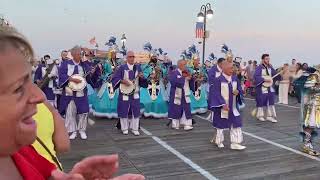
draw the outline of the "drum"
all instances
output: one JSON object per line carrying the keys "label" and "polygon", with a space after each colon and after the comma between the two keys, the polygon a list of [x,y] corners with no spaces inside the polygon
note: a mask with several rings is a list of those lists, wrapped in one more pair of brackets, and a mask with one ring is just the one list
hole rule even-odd
{"label": "drum", "polygon": [[78,79],[82,81],[79,83],[78,84],[73,82],[69,81],[68,86],[72,91],[74,91],[78,92],[84,90],[87,84],[86,79],[79,74],[75,74],[71,76],[71,78],[76,79]]}

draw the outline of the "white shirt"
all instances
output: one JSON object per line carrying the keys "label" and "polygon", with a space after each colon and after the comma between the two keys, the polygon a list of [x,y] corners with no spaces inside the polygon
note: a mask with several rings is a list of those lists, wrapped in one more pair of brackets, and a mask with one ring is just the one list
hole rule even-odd
{"label": "white shirt", "polygon": [[222,70],[219,66],[218,64],[217,67],[217,68],[219,72],[222,72]]}
{"label": "white shirt", "polygon": [[130,65],[132,64],[127,63],[127,65],[129,69],[129,70],[133,70],[133,68],[134,64]]}
{"label": "white shirt", "polygon": [[232,80],[232,76],[229,76],[224,73],[223,74],[224,78],[225,77],[229,84]]}

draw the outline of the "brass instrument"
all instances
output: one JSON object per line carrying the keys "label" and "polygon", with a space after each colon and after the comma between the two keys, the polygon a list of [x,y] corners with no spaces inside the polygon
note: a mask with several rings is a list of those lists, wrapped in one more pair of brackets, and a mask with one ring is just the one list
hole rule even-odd
{"label": "brass instrument", "polygon": [[150,95],[152,100],[156,100],[159,94],[160,88],[160,81],[162,73],[161,68],[155,64],[151,64],[151,65],[153,68],[153,70],[151,74],[150,75],[151,77],[150,81],[151,83],[149,84],[147,89],[148,89]]}
{"label": "brass instrument", "polygon": [[115,95],[115,90],[112,84],[112,82],[113,76],[117,69],[118,69],[118,65],[116,61],[115,62],[112,60],[110,60],[111,62],[112,73],[108,76],[107,81],[107,86],[109,94],[110,99],[113,99]]}
{"label": "brass instrument", "polygon": [[154,78],[151,80],[154,81],[156,83],[158,83],[160,80],[162,73],[162,72],[159,66],[156,66],[152,69],[154,69],[152,73],[154,74]]}
{"label": "brass instrument", "polygon": [[110,83],[112,81],[113,75],[116,71],[118,68],[118,63],[117,63],[115,59],[115,61],[111,60],[110,59],[111,64],[112,74],[111,72],[106,81]]}
{"label": "brass instrument", "polygon": [[203,81],[204,76],[200,69],[195,69],[195,74],[194,72],[192,76],[195,80],[195,90],[194,95],[196,100],[199,100],[201,97],[201,85]]}
{"label": "brass instrument", "polygon": [[49,76],[49,75],[51,72],[55,64],[53,63],[54,64],[50,64],[48,68],[46,69],[46,73],[42,80],[37,84],[40,89],[42,89],[49,84],[49,83],[52,78],[50,77]]}
{"label": "brass instrument", "polygon": [[203,73],[200,72],[200,70],[196,71],[194,71],[196,72],[192,75],[196,82],[198,86],[201,86],[201,84],[203,80],[204,76]]}

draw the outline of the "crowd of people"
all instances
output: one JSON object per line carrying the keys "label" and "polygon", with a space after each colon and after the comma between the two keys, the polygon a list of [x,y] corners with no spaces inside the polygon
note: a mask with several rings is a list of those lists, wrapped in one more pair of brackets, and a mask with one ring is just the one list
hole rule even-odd
{"label": "crowd of people", "polygon": [[[78,46],[62,51],[60,59],[53,60],[49,55],[45,55],[41,61],[35,61],[32,48],[22,35],[11,28],[2,28],[0,32],[0,71],[1,75],[0,92],[0,106],[3,110],[0,120],[1,133],[6,137],[1,143],[0,172],[0,177],[10,177],[14,179],[37,177],[44,180],[49,177],[64,179],[106,179],[112,176],[118,167],[118,157],[114,155],[89,157],[78,163],[70,173],[62,173],[63,167],[56,157],[57,153],[68,151],[70,146],[69,140],[77,139],[78,134],[83,141],[87,139],[87,126],[90,121],[89,115],[107,118],[119,118],[117,126],[125,136],[131,133],[136,136],[140,135],[140,117],[163,118],[169,118],[168,126],[175,130],[182,128],[186,131],[192,131],[194,122],[191,114],[210,112],[213,126],[216,133],[211,141],[219,148],[224,148],[224,131],[229,129],[231,142],[230,148],[234,150],[244,150],[242,130],[241,108],[245,108],[244,95],[250,94],[255,96],[256,107],[251,113],[258,121],[269,121],[273,123],[278,122],[276,111],[276,93],[280,94],[278,103],[288,104],[288,94],[295,93],[302,106],[301,123],[303,142],[302,151],[311,155],[319,155],[318,151],[314,150],[311,139],[316,136],[316,128],[320,128],[320,91],[319,68],[309,68],[306,63],[302,65],[293,60],[291,65],[285,64],[277,70],[271,65],[270,54],[263,54],[259,63],[255,61],[241,62],[241,58],[234,58],[231,49],[224,45],[221,50],[226,56],[217,59],[212,53],[205,63],[201,65],[198,51],[194,44],[181,54],[176,66],[172,64],[167,55],[161,48],[157,49],[152,48],[151,43],[144,44],[143,48],[148,54],[148,59],[146,63],[137,62],[137,53],[123,49],[119,50],[114,37],[110,38],[107,51],[92,50]],[[143,176],[130,174],[118,177],[118,179],[143,179]],[[4,167],[9,171],[3,171]]]}

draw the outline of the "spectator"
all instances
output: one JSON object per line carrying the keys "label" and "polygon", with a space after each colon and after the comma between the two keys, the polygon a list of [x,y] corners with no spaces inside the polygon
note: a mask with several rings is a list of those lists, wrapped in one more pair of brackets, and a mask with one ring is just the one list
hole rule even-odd
{"label": "spectator", "polygon": [[[87,158],[77,163],[69,173],[65,173],[59,170],[50,162],[38,154],[31,145],[36,139],[37,126],[33,118],[37,111],[37,105],[44,102],[44,96],[40,89],[31,81],[31,68],[28,61],[34,57],[31,45],[27,42],[23,36],[11,28],[6,28],[0,27],[0,107],[1,111],[0,116],[0,135],[2,138],[0,142],[1,151],[0,152],[0,179],[33,179],[38,180],[53,179],[57,180],[68,179],[107,179],[111,178],[118,168],[118,155],[106,156],[96,156]],[[124,175],[121,179],[143,179],[143,176],[137,175]]]}
{"label": "spectator", "polygon": [[290,78],[290,84],[289,91],[291,95],[293,91],[293,85],[292,87],[293,79],[292,77],[295,75],[297,68],[297,63],[296,59],[292,59],[291,65],[289,66]]}
{"label": "spectator", "polygon": [[252,61],[253,60],[249,60],[248,63],[248,64],[245,69],[245,77],[250,80],[252,76],[251,74],[253,66]]}
{"label": "spectator", "polygon": [[297,68],[297,64],[296,59],[292,59],[291,65],[289,67],[290,76],[293,76],[296,72]]}
{"label": "spectator", "polygon": [[67,131],[64,125],[64,120],[57,111],[50,103],[46,101],[46,102],[37,105],[37,110],[38,110],[37,114],[33,117],[37,123],[37,141],[33,143],[33,147],[35,148],[37,152],[49,161],[57,166],[62,171],[62,166],[58,160],[56,153],[62,153],[66,152],[70,150],[70,143]]}
{"label": "spectator", "polygon": [[290,81],[289,79],[290,77],[289,64],[285,63],[281,71],[281,75],[282,79],[279,84],[279,103],[284,104],[288,104],[288,97]]}
{"label": "spectator", "polygon": [[292,76],[294,89],[295,93],[295,97],[296,97],[299,104],[301,101],[301,94],[304,84],[305,79],[306,81],[306,76],[303,76],[304,72],[303,65],[302,67],[301,63],[297,63],[297,66],[296,73]]}

